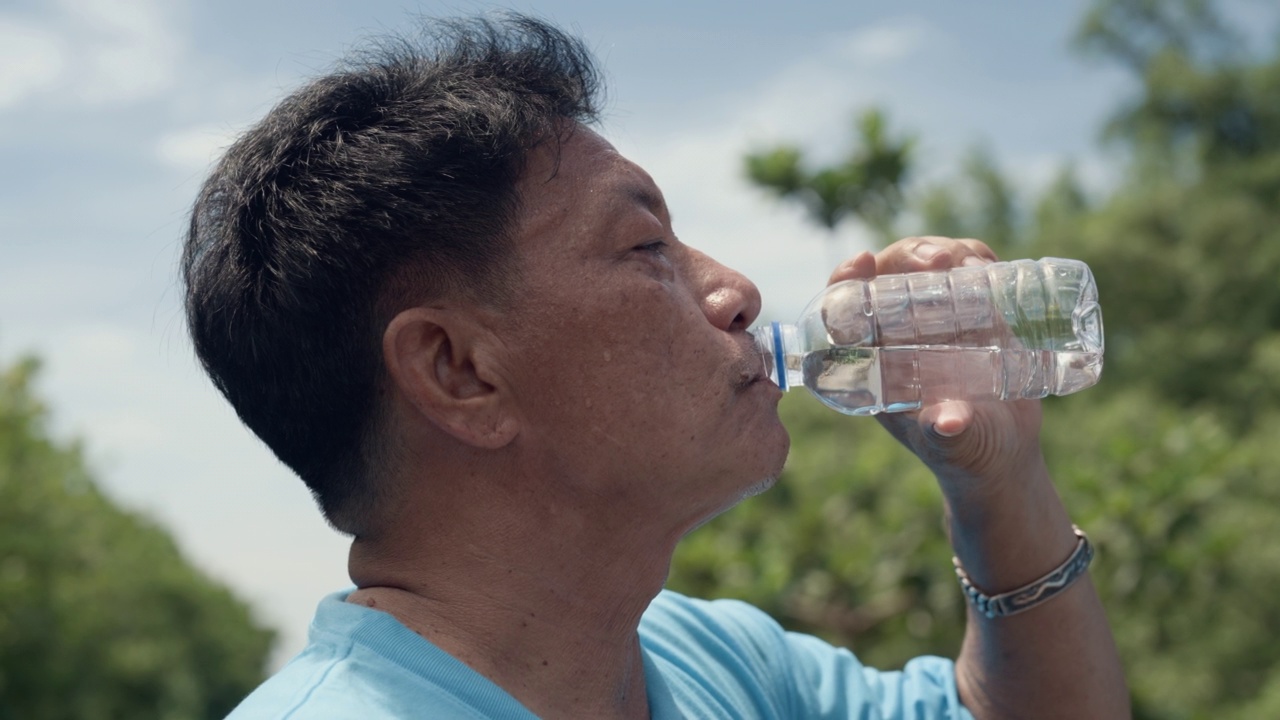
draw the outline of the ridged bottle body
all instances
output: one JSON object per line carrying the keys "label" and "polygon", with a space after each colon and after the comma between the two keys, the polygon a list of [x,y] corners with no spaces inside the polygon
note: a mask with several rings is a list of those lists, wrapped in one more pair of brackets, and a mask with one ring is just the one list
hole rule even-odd
{"label": "ridged bottle body", "polygon": [[855,280],[833,284],[810,303],[795,325],[772,324],[754,331],[768,372],[783,389],[802,384],[835,410],[856,415],[913,410],[943,400],[1017,400],[1069,394],[1096,384],[1102,370],[1103,330],[1096,285],[1088,267],[1080,261],[1048,258],[1037,261],[1023,260],[935,272],[880,276],[869,281]]}

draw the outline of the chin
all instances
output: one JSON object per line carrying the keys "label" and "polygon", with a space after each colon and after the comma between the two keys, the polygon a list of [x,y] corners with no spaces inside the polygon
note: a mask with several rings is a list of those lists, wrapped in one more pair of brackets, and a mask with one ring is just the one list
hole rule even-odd
{"label": "chin", "polygon": [[722,505],[699,519],[684,533],[685,535],[701,527],[716,517],[731,510],[743,501],[761,494],[773,487],[779,477],[775,474],[767,476],[748,486],[739,489],[735,495]]}
{"label": "chin", "polygon": [[742,493],[740,500],[745,500],[756,496],[762,494],[772,488],[776,483],[778,479],[778,474],[773,474],[746,488]]}
{"label": "chin", "polygon": [[781,476],[790,447],[790,438],[784,427],[779,422],[778,426],[779,434],[778,442],[775,450],[767,451],[771,457],[764,458],[762,464],[766,469],[754,477],[760,478],[742,490],[739,500],[745,499],[759,495],[773,487]]}
{"label": "chin", "polygon": [[775,479],[781,474],[790,450],[790,437],[789,432],[779,419],[775,418],[775,431],[777,435],[776,454],[773,458],[769,475]]}

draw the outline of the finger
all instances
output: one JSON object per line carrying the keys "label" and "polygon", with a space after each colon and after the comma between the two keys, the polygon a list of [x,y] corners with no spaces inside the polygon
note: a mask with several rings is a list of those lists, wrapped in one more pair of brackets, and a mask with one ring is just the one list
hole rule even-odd
{"label": "finger", "polygon": [[829,279],[828,284],[832,284],[846,280],[855,279],[868,279],[876,275],[876,258],[870,251],[865,251],[845,261],[834,270]]}
{"label": "finger", "polygon": [[992,249],[986,244],[980,240],[969,238],[958,239],[958,242],[962,244],[974,255],[982,258],[990,262],[998,262],[998,257]]}
{"label": "finger", "polygon": [[[867,300],[865,283],[850,283],[839,287],[829,288],[823,296],[822,319],[833,342],[844,345],[861,345],[869,343],[874,335],[874,321],[864,310]],[[869,252],[863,252],[841,264],[830,276],[829,285],[851,280],[869,280],[875,276],[876,264],[874,255]]]}
{"label": "finger", "polygon": [[946,270],[964,264],[982,264],[986,258],[994,259],[994,255],[986,245],[976,240],[963,240],[938,236],[908,237],[891,245],[876,257],[878,274],[892,274]]}
{"label": "finger", "polygon": [[911,271],[921,271],[940,270],[952,267],[954,263],[950,239],[941,237],[930,236],[917,238],[908,246],[910,255],[908,260],[913,262],[915,266]]}
{"label": "finger", "polygon": [[[938,236],[927,236],[915,239],[919,241],[914,247],[913,252],[931,264],[930,269],[945,269],[965,265],[980,265],[995,261],[996,257],[989,247],[979,240],[968,238],[954,238]],[[945,264],[939,260],[944,254],[949,257],[950,262]],[[941,251],[933,250],[930,245],[941,248]]]}
{"label": "finger", "polygon": [[920,414],[919,421],[925,431],[943,439],[956,438],[972,425],[974,414],[974,408],[970,403],[962,401],[946,401],[925,408]]}

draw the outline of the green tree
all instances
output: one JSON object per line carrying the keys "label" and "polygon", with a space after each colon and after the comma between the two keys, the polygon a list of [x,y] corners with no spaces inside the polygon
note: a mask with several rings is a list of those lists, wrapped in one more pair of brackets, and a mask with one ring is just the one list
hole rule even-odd
{"label": "green tree", "polygon": [[0,369],[0,720],[155,718],[178,720],[222,717],[262,679],[273,633],[257,625],[246,606],[186,562],[166,533],[148,520],[115,507],[95,486],[78,446],[52,441],[47,428],[47,412],[31,390],[37,363],[29,359]]}
{"label": "green tree", "polygon": [[891,137],[886,116],[881,111],[872,109],[859,116],[855,125],[856,138],[853,147],[843,159],[830,166],[814,170],[806,168],[803,151],[793,145],[783,145],[748,155],[745,162],[747,175],[756,184],[781,198],[801,203],[814,222],[832,232],[846,218],[858,218],[884,239],[892,236],[894,223],[903,206],[903,187],[907,179],[914,139]]}
{"label": "green tree", "polygon": [[1028,225],[1023,216],[1018,199],[1010,182],[1006,179],[989,149],[979,146],[971,150],[965,159],[958,177],[926,189],[916,201],[924,233],[963,238],[980,238],[1001,257],[1017,257],[1027,251]]}
{"label": "green tree", "polygon": [[1106,472],[1130,490],[1113,490],[1100,520],[1130,536],[1117,558],[1129,567],[1102,584],[1128,665],[1140,718],[1254,718],[1280,715],[1280,654],[1270,640],[1280,628],[1280,611],[1272,600],[1280,586],[1280,564],[1264,540],[1280,522],[1280,460],[1274,441],[1280,392],[1280,102],[1280,47],[1254,58],[1209,1],[1108,0],[1097,4],[1083,23],[1078,42],[1089,54],[1128,68],[1140,82],[1138,95],[1123,106],[1105,130],[1107,144],[1128,160],[1122,182],[1112,195],[1091,212],[1063,213],[1042,227],[1036,242],[1047,253],[1070,253],[1089,261],[1098,278],[1107,320],[1109,382],[1141,392],[1142,399],[1075,416],[1074,427],[1112,428],[1113,440],[1065,451],[1062,466],[1081,483],[1091,473]]}
{"label": "green tree", "polygon": [[1178,408],[1144,388],[1130,387],[1091,398],[1085,395],[1061,400],[1045,420],[1046,457],[1077,523],[1088,528],[1100,551],[1091,573],[1105,604],[1126,669],[1138,720],[1276,718],[1280,655],[1273,641],[1280,629],[1280,607],[1273,598],[1280,587],[1280,556],[1267,540],[1280,519],[1280,447],[1272,440],[1280,429],[1280,414],[1273,410],[1258,418],[1258,432],[1242,437],[1214,410]]}
{"label": "green tree", "polygon": [[1108,334],[1108,374],[1125,383],[1143,383],[1179,405],[1209,404],[1228,416],[1239,430],[1247,427],[1257,414],[1280,401],[1280,195],[1280,51],[1252,59],[1207,1],[1112,0],[1098,4],[1085,21],[1078,43],[1089,52],[1129,68],[1141,82],[1139,96],[1124,106],[1105,132],[1111,147],[1130,159],[1122,185],[1096,212],[1045,229],[1038,246],[1047,253],[1072,253],[1090,263],[1102,287]]}

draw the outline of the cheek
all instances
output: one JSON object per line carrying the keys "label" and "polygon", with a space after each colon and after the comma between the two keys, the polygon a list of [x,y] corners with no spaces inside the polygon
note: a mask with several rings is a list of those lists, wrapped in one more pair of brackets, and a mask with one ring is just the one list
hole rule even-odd
{"label": "cheek", "polygon": [[626,368],[639,375],[669,375],[698,355],[695,339],[700,317],[681,305],[673,295],[672,289],[662,284],[653,283],[628,291],[618,292],[605,307],[593,308],[585,307],[567,311],[573,315],[566,324],[566,332],[580,335],[584,369]]}
{"label": "cheek", "polygon": [[637,432],[652,433],[658,421],[681,426],[704,410],[723,405],[731,390],[719,368],[726,363],[725,352],[715,341],[714,330],[692,301],[681,297],[680,290],[664,283],[651,282],[590,297],[588,293],[553,305],[544,303],[533,326],[524,328],[531,349],[520,383],[536,402],[557,405],[555,419],[561,422],[587,422],[598,427],[633,422]]}

